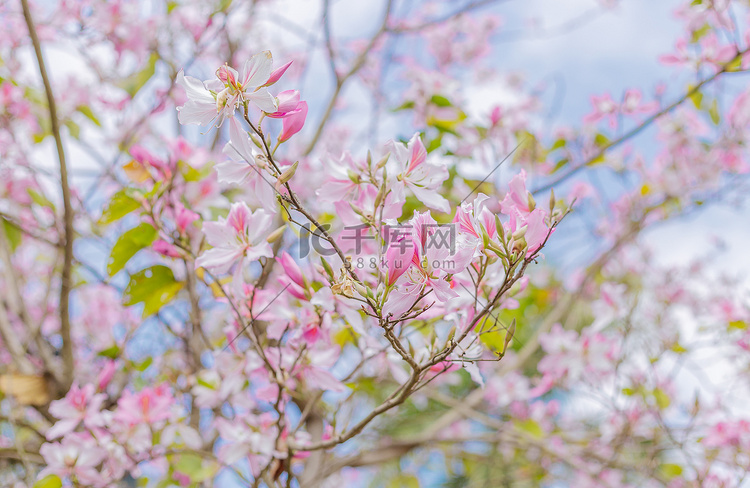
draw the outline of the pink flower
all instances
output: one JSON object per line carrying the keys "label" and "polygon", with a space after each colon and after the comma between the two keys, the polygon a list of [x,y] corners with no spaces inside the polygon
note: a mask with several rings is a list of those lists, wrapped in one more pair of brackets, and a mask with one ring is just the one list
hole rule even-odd
{"label": "pink flower", "polygon": [[283,119],[282,131],[278,138],[278,141],[283,143],[301,130],[305,122],[308,109],[307,102],[301,101],[297,106],[296,111]]}
{"label": "pink flower", "polygon": [[220,217],[218,222],[204,222],[203,227],[208,243],[215,247],[202,253],[196,261],[196,268],[203,267],[218,273],[226,273],[233,265],[238,264],[237,269],[240,271],[246,261],[254,261],[262,257],[271,258],[273,254],[271,247],[266,240],[272,225],[272,216],[261,209],[252,212],[244,202],[235,202],[232,206],[226,219]]}
{"label": "pink flower", "polygon": [[74,478],[80,483],[88,485],[102,486],[107,482],[96,468],[106,456],[105,451],[99,447],[90,434],[74,433],[64,437],[60,443],[48,443],[41,446],[40,453],[45,460],[46,466],[39,474],[40,478],[50,475],[56,475],[62,478]]}
{"label": "pink flower", "polygon": [[616,128],[617,124],[616,114],[619,106],[614,102],[609,94],[605,94],[601,96],[591,96],[591,102],[594,107],[594,111],[585,116],[583,120],[586,123],[598,123],[602,118],[607,118],[612,129]]}
{"label": "pink flower", "polygon": [[415,247],[410,235],[397,232],[389,232],[389,241],[385,255],[386,263],[387,285],[392,286],[398,278],[404,274],[409,266],[411,266],[415,251]]}
{"label": "pink flower", "polygon": [[175,222],[180,233],[185,234],[186,230],[192,223],[200,218],[198,214],[191,210],[185,208],[182,203],[178,203],[175,208],[176,217]]}
{"label": "pink flower", "polygon": [[228,66],[221,67],[216,71],[217,79],[201,82],[193,77],[186,77],[182,71],[178,74],[177,83],[186,89],[188,100],[183,106],[178,107],[180,123],[185,124],[212,125],[221,126],[224,120],[233,116],[236,109],[242,106],[246,102],[251,102],[263,111],[271,113],[276,111],[278,106],[277,101],[267,90],[264,86],[271,75],[272,56],[269,50],[255,55],[245,63],[241,73]]}
{"label": "pink flower", "polygon": [[309,299],[306,294],[307,285],[300,269],[289,253],[284,251],[275,259],[280,263],[286,274],[285,276],[279,277],[279,282],[295,297],[301,300],[307,300]]}
{"label": "pink flower", "polygon": [[279,80],[291,65],[294,61],[289,61],[289,62],[280,67],[273,71],[266,82],[263,86],[270,86],[274,84]]}
{"label": "pink flower", "polygon": [[407,186],[419,200],[429,207],[445,213],[450,211],[449,202],[438,192],[443,183],[449,176],[448,171],[445,166],[427,162],[427,152],[417,132],[411,139],[408,144],[398,143],[391,141],[390,146],[395,166],[388,172],[396,177],[392,184],[398,201],[405,201],[405,195],[404,191]]}
{"label": "pink flower", "polygon": [[112,360],[108,360],[97,376],[97,387],[98,391],[104,391],[114,376],[116,369],[116,361]]}
{"label": "pink flower", "polygon": [[[398,288],[389,294],[383,308],[384,315],[392,314],[396,318],[409,309],[422,293],[429,289],[438,302],[442,303],[459,295],[452,288],[452,283],[447,281],[448,275],[461,273],[469,264],[474,252],[465,253],[451,245],[449,233],[453,230],[447,226],[440,227],[428,212],[420,213],[415,211],[414,217],[409,221],[410,231],[404,238],[412,240],[413,252],[411,262],[404,270],[394,269],[400,276],[395,282]],[[391,251],[391,259],[395,261],[398,254],[406,256],[409,252],[406,246],[403,251]],[[395,246],[402,243],[390,244]]]}
{"label": "pink flower", "polygon": [[642,104],[642,95],[639,89],[628,89],[625,93],[623,102],[621,108],[623,114],[630,115],[634,115],[638,113],[648,113],[658,108],[658,104],[654,102]]}
{"label": "pink flower", "polygon": [[100,411],[106,395],[100,393],[96,394],[94,384],[88,384],[81,388],[74,384],[64,398],[51,402],[49,409],[49,413],[60,420],[47,431],[47,440],[54,439],[65,435],[73,431],[82,421],[87,429],[104,426],[104,420]]}
{"label": "pink flower", "polygon": [[266,116],[273,118],[285,118],[300,112],[302,109],[302,102],[300,102],[300,95],[298,90],[288,90],[279,93],[277,97],[278,101],[278,110],[273,113],[267,113]]}
{"label": "pink flower", "polygon": [[132,393],[128,391],[124,392],[117,405],[117,409],[114,414],[113,420],[124,424],[130,426],[142,423],[151,424],[166,420],[172,417],[172,407],[174,400],[170,393],[166,384],[163,384],[155,388],[147,387],[137,393]]}
{"label": "pink flower", "polygon": [[164,256],[172,258],[177,258],[181,256],[179,250],[173,245],[166,241],[162,239],[157,239],[152,245],[153,250],[158,253]]}

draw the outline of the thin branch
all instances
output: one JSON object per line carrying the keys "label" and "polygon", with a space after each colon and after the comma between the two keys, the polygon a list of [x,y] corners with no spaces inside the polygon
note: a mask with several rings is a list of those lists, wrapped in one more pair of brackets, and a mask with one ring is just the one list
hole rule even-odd
{"label": "thin branch", "polygon": [[648,127],[654,122],[672,111],[698,92],[705,86],[711,83],[725,73],[740,59],[747,53],[750,52],[750,48],[737,53],[731,60],[723,65],[720,70],[711,76],[701,81],[689,90],[681,97],[663,109],[649,117],[640,124],[620,137],[601,147],[599,151],[581,163],[572,167],[568,171],[531,192],[535,195],[546,192],[553,188],[588,166],[601,157],[609,150],[618,146],[637,135]]}
{"label": "thin branch", "polygon": [[34,49],[48,104],[52,133],[54,137],[59,160],[62,195],[64,206],[64,222],[65,238],[64,257],[61,282],[59,306],[60,318],[60,330],[62,338],[63,375],[66,384],[62,386],[66,389],[72,384],[74,364],[73,347],[71,333],[69,306],[69,298],[71,287],[74,230],[73,225],[73,211],[71,203],[71,193],[68,178],[67,167],[60,129],[56,106],[51,84],[46,70],[40,43],[29,8],[28,0],[21,0],[24,17]]}

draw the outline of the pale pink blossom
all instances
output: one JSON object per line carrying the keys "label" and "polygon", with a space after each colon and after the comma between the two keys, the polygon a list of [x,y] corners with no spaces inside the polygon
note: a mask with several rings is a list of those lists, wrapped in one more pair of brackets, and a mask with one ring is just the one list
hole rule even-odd
{"label": "pale pink blossom", "polygon": [[203,267],[218,273],[225,273],[236,264],[239,271],[246,262],[255,261],[262,257],[271,258],[273,254],[270,245],[266,240],[273,223],[272,216],[263,210],[251,211],[244,202],[237,202],[232,205],[227,218],[221,218],[216,222],[204,222],[203,229],[208,243],[214,247],[202,253],[196,261],[196,268]]}
{"label": "pale pink blossom", "polygon": [[60,443],[49,443],[41,445],[40,452],[47,466],[39,474],[40,478],[52,474],[64,478],[74,478],[80,483],[97,486],[104,486],[107,482],[96,468],[105,457],[105,451],[101,449],[89,434],[72,433],[64,437]]}
{"label": "pale pink blossom", "polygon": [[264,86],[269,79],[273,63],[270,51],[265,51],[255,55],[245,63],[240,74],[228,65],[217,69],[217,78],[202,82],[192,77],[186,77],[182,71],[178,74],[177,83],[186,89],[188,100],[183,106],[178,107],[180,124],[196,124],[204,126],[212,125],[221,126],[224,120],[233,116],[236,109],[241,107],[244,102],[251,102],[264,112],[272,113],[277,110],[278,102],[267,90]]}
{"label": "pale pink blossom", "polygon": [[51,440],[65,435],[75,430],[81,422],[86,428],[91,429],[104,426],[104,419],[101,413],[101,407],[107,396],[101,393],[95,393],[96,389],[93,384],[87,384],[80,388],[75,383],[63,399],[52,401],[49,408],[50,414],[59,419],[47,432],[47,439]]}
{"label": "pale pink blossom", "polygon": [[405,189],[409,188],[420,201],[429,207],[445,213],[450,212],[449,201],[439,194],[439,189],[448,177],[448,171],[445,166],[427,161],[427,152],[417,132],[407,144],[391,141],[389,145],[393,162],[390,166],[389,173],[393,175],[391,185],[398,201],[405,201]]}
{"label": "pale pink blossom", "polygon": [[303,128],[306,118],[308,110],[307,103],[301,100],[293,112],[283,119],[282,130],[278,138],[278,141],[283,143],[289,139]]}

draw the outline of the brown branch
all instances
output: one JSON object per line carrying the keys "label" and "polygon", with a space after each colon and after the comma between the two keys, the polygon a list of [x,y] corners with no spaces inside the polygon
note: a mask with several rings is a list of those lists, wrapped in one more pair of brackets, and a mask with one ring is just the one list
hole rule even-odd
{"label": "brown branch", "polygon": [[[388,32],[388,23],[393,4],[393,0],[389,0],[386,6],[386,11],[380,28],[370,40],[367,45],[357,57],[351,67],[345,75],[339,76],[334,70],[334,74],[336,81],[336,86],[327,106],[323,116],[316,129],[316,132],[303,153],[304,157],[311,154],[318,142],[326,125],[330,118],[344,84],[349,79],[361,69],[365,62],[368,54],[382,35]],[[331,63],[335,71],[335,62],[331,58]],[[332,48],[328,55],[333,56]],[[330,47],[330,38],[327,43]],[[326,11],[326,18],[328,14]]]}
{"label": "brown branch", "polygon": [[60,330],[62,338],[63,377],[65,381],[63,387],[67,390],[73,381],[74,359],[70,323],[69,298],[71,287],[74,230],[73,225],[73,211],[71,203],[71,193],[68,180],[67,167],[56,106],[51,84],[46,70],[40,43],[29,8],[28,0],[21,0],[24,17],[34,49],[48,104],[52,132],[55,140],[60,166],[60,172],[62,195],[64,206],[64,226],[65,236],[64,259],[61,280],[59,307],[60,317]]}

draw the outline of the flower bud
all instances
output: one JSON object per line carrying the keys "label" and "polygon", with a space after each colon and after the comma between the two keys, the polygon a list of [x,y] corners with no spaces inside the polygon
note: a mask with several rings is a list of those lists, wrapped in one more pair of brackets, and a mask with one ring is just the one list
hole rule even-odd
{"label": "flower bud", "polygon": [[287,169],[280,175],[278,179],[279,183],[284,184],[291,180],[291,178],[295,175],[297,168],[299,164],[299,161],[296,161],[291,167]]}
{"label": "flower bud", "polygon": [[265,240],[269,243],[273,243],[277,241],[278,239],[282,237],[286,228],[286,225],[283,225],[272,232]]}

